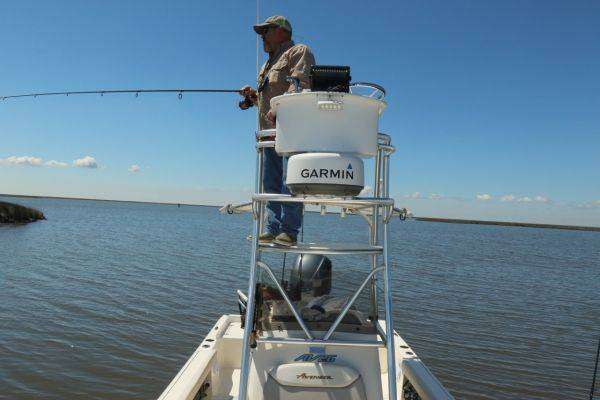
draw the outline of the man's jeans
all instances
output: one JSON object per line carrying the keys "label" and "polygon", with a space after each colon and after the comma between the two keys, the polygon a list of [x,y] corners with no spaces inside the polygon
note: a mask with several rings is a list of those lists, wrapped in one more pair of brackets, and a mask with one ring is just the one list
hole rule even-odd
{"label": "man's jeans", "polygon": [[[280,233],[286,233],[292,237],[296,238],[300,229],[302,214],[302,203],[294,203],[268,202],[266,206],[267,216],[266,231],[276,236]],[[265,193],[284,194],[290,194],[289,190],[285,184],[285,164],[282,157],[277,154],[274,148],[265,148],[263,159],[263,189]]]}

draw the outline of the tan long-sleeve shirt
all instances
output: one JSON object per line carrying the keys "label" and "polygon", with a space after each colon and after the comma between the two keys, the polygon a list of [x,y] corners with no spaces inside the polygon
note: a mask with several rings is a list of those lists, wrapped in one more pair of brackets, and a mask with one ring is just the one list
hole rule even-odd
{"label": "tan long-sleeve shirt", "polygon": [[267,62],[262,66],[258,78],[258,96],[259,118],[260,129],[267,129],[274,128],[273,124],[267,120],[266,116],[270,109],[270,100],[274,97],[281,95],[285,93],[294,91],[294,85],[286,81],[287,76],[291,76],[299,79],[301,88],[308,88],[310,84],[310,67],[316,63],[314,57],[308,46],[290,41],[281,44],[277,52],[271,56]]}

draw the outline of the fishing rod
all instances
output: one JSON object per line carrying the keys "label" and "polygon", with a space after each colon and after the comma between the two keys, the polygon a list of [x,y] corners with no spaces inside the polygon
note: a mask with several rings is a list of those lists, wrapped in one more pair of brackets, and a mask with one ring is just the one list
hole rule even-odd
{"label": "fishing rod", "polygon": [[0,100],[2,101],[10,99],[32,97],[34,98],[44,96],[57,96],[64,95],[66,96],[75,95],[100,94],[102,96],[105,94],[119,94],[130,93],[135,94],[136,97],[143,93],[177,93],[179,99],[182,99],[184,93],[240,93],[240,89],[118,89],[116,90],[102,90],[80,91],[49,92],[31,93],[12,95],[0,96]]}

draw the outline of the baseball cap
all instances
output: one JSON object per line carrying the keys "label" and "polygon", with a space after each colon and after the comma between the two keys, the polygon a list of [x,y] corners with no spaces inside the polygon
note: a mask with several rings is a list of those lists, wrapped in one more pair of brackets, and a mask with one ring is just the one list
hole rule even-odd
{"label": "baseball cap", "polygon": [[276,15],[268,18],[262,23],[257,25],[253,26],[254,31],[259,35],[264,33],[268,28],[272,26],[276,27],[280,27],[291,33],[292,29],[290,22],[283,16]]}

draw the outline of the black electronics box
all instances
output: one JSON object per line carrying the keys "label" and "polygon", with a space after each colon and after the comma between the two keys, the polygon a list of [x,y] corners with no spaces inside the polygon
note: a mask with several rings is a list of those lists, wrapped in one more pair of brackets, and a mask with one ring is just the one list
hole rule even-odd
{"label": "black electronics box", "polygon": [[315,65],[311,67],[310,76],[310,85],[311,91],[345,92],[349,93],[349,86],[351,78],[350,73],[350,66],[337,66]]}

